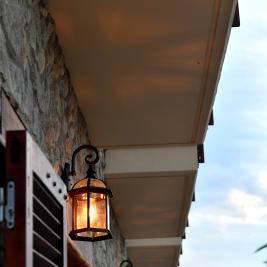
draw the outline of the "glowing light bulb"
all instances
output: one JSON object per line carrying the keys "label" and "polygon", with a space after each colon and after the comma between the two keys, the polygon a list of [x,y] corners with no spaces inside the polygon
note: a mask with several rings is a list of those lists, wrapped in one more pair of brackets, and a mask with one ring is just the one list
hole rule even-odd
{"label": "glowing light bulb", "polygon": [[93,227],[97,228],[97,213],[96,200],[91,198],[90,201],[90,223],[91,227]]}
{"label": "glowing light bulb", "polygon": [[81,199],[77,201],[77,215],[76,228],[79,229],[86,228],[87,226],[87,196],[84,194],[81,198]]}

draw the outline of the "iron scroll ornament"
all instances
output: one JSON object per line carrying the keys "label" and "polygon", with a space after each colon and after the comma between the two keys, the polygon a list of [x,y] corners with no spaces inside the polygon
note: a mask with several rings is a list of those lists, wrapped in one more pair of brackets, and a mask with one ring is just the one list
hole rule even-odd
{"label": "iron scroll ornament", "polygon": [[75,149],[72,155],[71,162],[71,166],[69,163],[65,163],[64,166],[61,177],[66,186],[69,192],[71,186],[70,181],[70,176],[75,176],[76,174],[75,162],[77,155],[81,150],[87,149],[92,152],[89,154],[85,157],[85,162],[88,166],[88,169],[86,173],[86,177],[84,178],[88,178],[90,177],[95,178],[96,173],[94,169],[93,170],[93,166],[98,163],[99,159],[99,154],[97,148],[91,145],[82,145]]}
{"label": "iron scroll ornament", "polygon": [[99,154],[97,148],[91,145],[83,145],[79,147],[73,152],[71,163],[71,169],[70,174],[73,176],[77,175],[76,174],[75,164],[75,160],[77,155],[81,150],[88,149],[94,153],[95,157],[94,159],[92,155],[93,154],[89,154],[85,157],[85,161],[86,163],[89,167],[87,171],[87,177],[93,177],[95,176],[95,172],[92,167],[94,165],[99,162]]}

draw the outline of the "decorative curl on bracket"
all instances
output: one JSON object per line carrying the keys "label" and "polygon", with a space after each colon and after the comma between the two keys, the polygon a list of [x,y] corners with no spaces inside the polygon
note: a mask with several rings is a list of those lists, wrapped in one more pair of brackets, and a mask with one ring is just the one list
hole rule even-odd
{"label": "decorative curl on bracket", "polygon": [[76,174],[75,164],[75,160],[77,155],[81,150],[88,149],[94,152],[95,156],[95,158],[92,157],[92,154],[88,154],[85,158],[85,161],[89,166],[94,165],[99,161],[99,154],[97,148],[91,145],[83,145],[79,147],[73,152],[71,163],[71,168],[70,175],[75,176]]}
{"label": "decorative curl on bracket", "polygon": [[65,163],[62,172],[61,177],[66,186],[69,191],[70,189],[70,176],[75,176],[76,174],[75,161],[77,155],[81,150],[88,149],[92,152],[85,157],[85,162],[89,167],[87,171],[87,176],[85,177],[95,177],[95,172],[93,168],[93,167],[99,160],[99,154],[97,148],[91,145],[83,145],[81,146],[80,146],[73,152],[71,162],[71,166],[69,163]]}

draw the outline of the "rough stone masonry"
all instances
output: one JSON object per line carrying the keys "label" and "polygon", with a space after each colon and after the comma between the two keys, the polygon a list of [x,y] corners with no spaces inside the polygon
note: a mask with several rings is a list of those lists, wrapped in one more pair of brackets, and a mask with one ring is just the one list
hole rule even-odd
{"label": "rough stone masonry", "polygon": [[[85,121],[80,111],[70,78],[70,74],[65,65],[63,53],[56,35],[55,24],[47,9],[47,0],[0,0],[0,87],[7,95],[10,101],[28,130],[51,162],[55,170],[59,173],[64,162],[69,162],[73,150],[79,145],[89,143],[89,136],[86,130]],[[126,255],[125,245],[115,218],[112,216],[112,227],[113,239],[94,243],[77,242],[80,249],[87,261],[94,267],[117,267]]]}

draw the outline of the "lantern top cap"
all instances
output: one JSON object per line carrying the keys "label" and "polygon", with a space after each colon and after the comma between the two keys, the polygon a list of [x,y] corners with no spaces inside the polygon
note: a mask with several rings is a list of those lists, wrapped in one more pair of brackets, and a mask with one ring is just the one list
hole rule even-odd
{"label": "lantern top cap", "polygon": [[96,178],[85,178],[81,180],[80,180],[73,185],[72,189],[76,189],[86,187],[91,187],[106,188],[106,184],[101,180]]}
{"label": "lantern top cap", "polygon": [[88,190],[88,189],[92,192],[97,192],[106,194],[112,197],[112,193],[110,189],[107,186],[104,181],[101,180],[96,178],[85,178],[81,180],[80,180],[74,184],[70,192],[74,192],[82,190]]}

